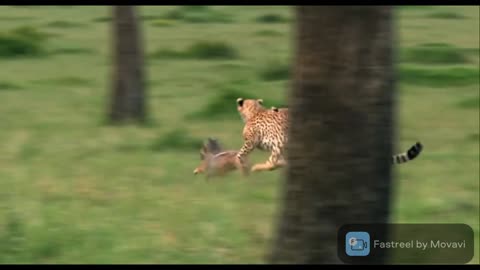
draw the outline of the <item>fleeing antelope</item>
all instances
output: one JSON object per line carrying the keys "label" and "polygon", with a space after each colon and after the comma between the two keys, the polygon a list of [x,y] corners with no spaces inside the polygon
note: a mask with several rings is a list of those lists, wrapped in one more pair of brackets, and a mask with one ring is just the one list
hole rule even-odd
{"label": "fleeing antelope", "polygon": [[202,146],[200,153],[201,164],[192,172],[196,175],[197,174],[205,173],[207,181],[211,177],[219,176],[223,176],[228,173],[237,169],[240,168],[238,162],[236,158],[238,151],[230,150],[224,151],[217,139],[209,138]]}

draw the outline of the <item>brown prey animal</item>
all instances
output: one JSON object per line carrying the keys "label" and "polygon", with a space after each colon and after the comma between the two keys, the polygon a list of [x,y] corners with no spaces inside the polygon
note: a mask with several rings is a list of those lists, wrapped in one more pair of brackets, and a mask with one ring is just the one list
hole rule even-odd
{"label": "brown prey animal", "polygon": [[[195,175],[204,173],[207,180],[211,177],[225,176],[226,174],[239,169],[239,165],[236,157],[239,151],[229,150],[224,150],[217,139],[212,138],[208,138],[206,142],[202,146],[200,150],[200,155],[201,163],[195,168],[193,172]],[[249,167],[248,160],[247,162],[247,167]]]}

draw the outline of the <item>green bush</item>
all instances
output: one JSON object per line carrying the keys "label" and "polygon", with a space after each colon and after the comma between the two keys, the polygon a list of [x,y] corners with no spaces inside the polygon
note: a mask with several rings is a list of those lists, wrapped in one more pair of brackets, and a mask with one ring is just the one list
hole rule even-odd
{"label": "green bush", "polygon": [[478,68],[454,67],[456,68],[437,68],[433,69],[408,66],[401,66],[399,77],[401,83],[429,86],[432,87],[440,87],[465,86],[479,83],[480,72]]}
{"label": "green bush", "polygon": [[153,24],[150,25],[157,27],[161,27],[174,26],[176,24],[175,20],[162,19],[158,19],[151,23]]}
{"label": "green bush", "polygon": [[0,21],[14,21],[31,20],[32,18],[33,17],[25,16],[1,16],[0,19]]}
{"label": "green bush", "polygon": [[47,40],[50,35],[46,33],[39,31],[36,29],[32,27],[28,26],[22,26],[24,27],[19,27],[14,29],[10,31],[10,34],[14,36],[22,37],[31,41],[42,42]]}
{"label": "green bush", "polygon": [[474,133],[467,135],[466,138],[467,141],[471,141],[476,142],[480,141],[480,133]]}
{"label": "green bush", "polygon": [[12,30],[6,33],[0,33],[0,58],[30,57],[38,56],[42,56],[46,54],[46,52],[44,48],[44,44],[48,37],[48,34],[40,32],[33,28],[29,27],[21,27]]}
{"label": "green bush", "polygon": [[288,80],[290,77],[290,66],[288,65],[276,62],[271,62],[265,66],[260,72],[260,75],[259,73],[261,79],[267,81]]}
{"label": "green bush", "polygon": [[281,32],[273,30],[259,30],[255,32],[255,35],[260,36],[270,37],[277,36],[282,36],[283,34]]}
{"label": "green bush", "polygon": [[480,109],[480,97],[478,96],[476,97],[467,98],[457,103],[457,107],[465,109]]}
{"label": "green bush", "polygon": [[112,21],[112,17],[106,16],[102,16],[104,17],[98,17],[93,19],[92,21],[95,22],[108,22]]}
{"label": "green bush", "polygon": [[199,149],[202,144],[202,140],[196,138],[190,137],[188,131],[181,129],[176,129],[159,138],[155,139],[152,145],[152,150],[156,151],[173,150],[190,150]]}
{"label": "green bush", "polygon": [[193,44],[184,51],[178,51],[165,49],[161,49],[156,51],[150,55],[152,58],[169,59],[204,59],[202,60],[211,59],[223,60],[228,59],[235,59],[239,57],[239,54],[236,49],[232,46],[228,44],[223,42],[207,41],[202,41]]}
{"label": "green bush", "polygon": [[432,6],[421,6],[413,5],[415,6],[410,6],[404,5],[406,6],[399,6],[395,8],[400,8],[402,10],[426,10],[431,9],[434,7]]}
{"label": "green bush", "polygon": [[49,79],[39,80],[34,82],[36,83],[61,86],[87,86],[92,84],[92,82],[88,79],[79,77],[71,76],[66,76],[68,77],[62,77]]}
{"label": "green bush", "polygon": [[187,54],[186,53],[182,51],[178,51],[167,49],[160,49],[150,54],[150,57],[156,59],[183,59],[188,58]]}
{"label": "green bush", "polygon": [[95,50],[87,48],[77,48],[74,47],[70,48],[62,48],[54,49],[52,52],[52,54],[94,54],[95,52]]}
{"label": "green bush", "polygon": [[162,19],[162,16],[158,15],[143,15],[139,17],[141,18],[140,19],[144,21],[149,21],[153,20]]}
{"label": "green bush", "polygon": [[0,232],[0,263],[7,263],[18,254],[22,252],[28,242],[25,233],[25,222],[19,215],[12,211],[9,211],[6,215],[2,215],[3,223],[5,224]]}
{"label": "green bush", "polygon": [[4,82],[0,81],[0,90],[17,90],[23,88],[18,85],[10,82]]}
{"label": "green bush", "polygon": [[251,99],[255,99],[264,98],[264,107],[269,108],[273,106],[280,108],[288,107],[276,100],[267,99],[243,90],[253,88],[249,81],[243,80],[235,80],[224,86],[219,89],[219,94],[213,98],[198,111],[191,113],[186,116],[186,120],[214,120],[235,119],[239,119],[239,115],[236,106],[236,101],[238,98]]}
{"label": "green bush", "polygon": [[238,118],[238,113],[236,109],[236,101],[239,97],[256,99],[254,98],[258,98],[253,96],[252,95],[238,89],[238,84],[234,86],[227,86],[220,90],[221,92],[207,104],[203,108],[196,112],[187,115],[187,119],[191,120],[206,119],[215,119],[234,118]]}
{"label": "green bush", "polygon": [[58,28],[76,28],[85,26],[85,24],[80,23],[76,22],[62,21],[54,21],[52,22],[51,22],[46,25],[47,27]]}
{"label": "green bush", "polygon": [[427,15],[428,18],[439,19],[464,19],[465,17],[464,15],[456,14],[458,13],[448,12],[435,12]]}
{"label": "green bush", "polygon": [[166,13],[164,17],[165,19],[182,21],[190,23],[227,23],[232,21],[230,16],[221,12],[213,10],[206,6],[182,6],[177,8]]}
{"label": "green bush", "polygon": [[283,23],[291,21],[288,18],[278,14],[265,14],[256,18],[255,21],[261,23]]}
{"label": "green bush", "polygon": [[193,58],[204,59],[234,59],[238,57],[238,53],[236,49],[232,46],[228,44],[223,42],[207,41],[198,42],[189,47],[186,53]]}
{"label": "green bush", "polygon": [[468,55],[474,56],[474,57],[478,58],[480,54],[480,48],[466,48],[462,50]]}
{"label": "green bush", "polygon": [[455,47],[448,44],[438,43],[431,43],[429,44],[425,44],[415,47],[402,50],[400,55],[400,59],[402,62],[406,62],[422,64],[464,64],[468,62],[468,60],[463,49],[459,49]]}

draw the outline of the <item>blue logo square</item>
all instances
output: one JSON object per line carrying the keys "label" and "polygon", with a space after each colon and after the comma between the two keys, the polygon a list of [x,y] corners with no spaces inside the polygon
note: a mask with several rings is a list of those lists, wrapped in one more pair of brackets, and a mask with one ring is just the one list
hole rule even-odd
{"label": "blue logo square", "polygon": [[347,255],[350,256],[368,256],[370,252],[370,236],[368,232],[349,232],[346,234],[345,243],[345,250]]}

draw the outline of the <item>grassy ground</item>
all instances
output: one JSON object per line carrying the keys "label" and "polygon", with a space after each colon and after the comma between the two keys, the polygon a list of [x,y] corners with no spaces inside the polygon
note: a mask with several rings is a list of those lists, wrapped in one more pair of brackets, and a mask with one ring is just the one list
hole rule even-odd
{"label": "grassy ground", "polygon": [[[103,124],[106,109],[111,69],[109,7],[4,7],[0,8],[0,116],[0,262],[75,263],[262,263],[268,250],[280,195],[281,172],[264,173],[246,181],[237,174],[207,184],[202,177],[193,177],[192,172],[199,162],[199,142],[211,135],[217,137],[229,148],[239,149],[242,124],[235,111],[234,101],[238,96],[263,98],[267,106],[284,104],[288,86],[288,63],[292,53],[292,13],[289,7],[213,7],[207,8],[141,7],[148,59],[150,123],[145,126],[108,127]],[[433,222],[466,223],[473,227],[477,241],[474,262],[478,264],[479,212],[479,12],[473,7],[403,7],[398,10],[399,73],[397,150],[404,150],[417,140],[424,142],[425,150],[421,157],[411,164],[395,167],[394,222]],[[257,151],[252,158],[259,161],[268,156]]]}

